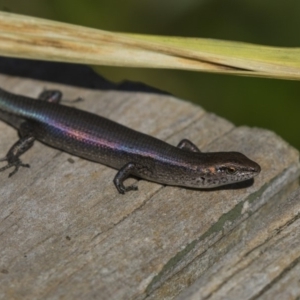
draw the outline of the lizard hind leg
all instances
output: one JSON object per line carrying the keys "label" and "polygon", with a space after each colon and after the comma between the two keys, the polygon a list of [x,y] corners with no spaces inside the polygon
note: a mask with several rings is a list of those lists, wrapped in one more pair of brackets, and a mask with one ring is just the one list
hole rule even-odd
{"label": "lizard hind leg", "polygon": [[62,102],[67,103],[75,103],[83,101],[83,98],[79,97],[75,99],[71,100],[62,99],[63,95],[61,91],[57,90],[51,90],[45,89],[39,94],[38,99],[40,100],[52,103],[59,104]]}
{"label": "lizard hind leg", "polygon": [[23,164],[19,157],[24,153],[30,148],[31,148],[34,142],[34,137],[32,136],[26,136],[21,138],[9,149],[9,150],[6,156],[5,157],[0,159],[0,161],[7,161],[7,165],[3,166],[5,167],[0,168],[0,172],[12,167],[16,168],[9,174],[9,178],[10,177],[16,173],[20,167],[30,167],[29,164]]}
{"label": "lizard hind leg", "polygon": [[61,102],[62,96],[62,92],[61,92],[58,90],[49,90],[45,89],[39,94],[38,99],[40,100],[48,102],[55,103],[59,104]]}

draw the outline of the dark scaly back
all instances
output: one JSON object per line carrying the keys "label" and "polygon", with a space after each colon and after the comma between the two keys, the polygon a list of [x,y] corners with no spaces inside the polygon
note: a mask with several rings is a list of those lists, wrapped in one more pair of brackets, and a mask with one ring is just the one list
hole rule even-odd
{"label": "dark scaly back", "polygon": [[[19,95],[12,94],[0,89],[0,113],[4,111],[4,121],[6,114],[9,123],[18,128],[20,119],[34,122],[35,135],[37,139],[57,148],[60,148],[71,153],[88,158],[87,152],[90,151],[89,158],[116,167],[120,167],[124,159],[120,158],[120,162],[116,164],[116,159],[107,163],[106,159],[110,160],[108,153],[111,150],[115,150],[114,154],[119,153],[120,156],[125,154],[129,157],[125,160],[130,160],[132,154],[136,157],[147,157],[154,159],[171,160],[180,161],[181,153],[183,151],[177,148],[151,136],[138,132],[115,122],[95,114],[58,104],[42,101]],[[95,152],[106,150],[107,154],[104,160]],[[13,115],[19,116],[14,122],[12,119]]]}

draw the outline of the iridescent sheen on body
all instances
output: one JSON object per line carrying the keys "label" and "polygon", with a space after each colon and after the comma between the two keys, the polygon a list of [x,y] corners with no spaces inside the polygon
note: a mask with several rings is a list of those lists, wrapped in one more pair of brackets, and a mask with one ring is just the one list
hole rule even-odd
{"label": "iridescent sheen on body", "polygon": [[0,118],[19,129],[21,136],[30,136],[51,146],[81,157],[110,166],[119,170],[114,181],[117,188],[121,193],[135,188],[131,187],[125,188],[123,182],[129,175],[133,175],[160,183],[198,188],[208,188],[249,179],[260,173],[260,166],[239,152],[225,152],[203,153],[193,144],[186,139],[179,148],[150,136],[128,128],[115,122],[94,114],[84,111],[54,103],[12,94],[0,89]]}

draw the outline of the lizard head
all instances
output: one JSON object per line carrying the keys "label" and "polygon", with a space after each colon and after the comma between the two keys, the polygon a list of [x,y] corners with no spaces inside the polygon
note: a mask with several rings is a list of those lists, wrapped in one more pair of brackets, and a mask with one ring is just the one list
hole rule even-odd
{"label": "lizard head", "polygon": [[209,154],[202,170],[205,179],[203,183],[205,187],[209,188],[238,182],[247,180],[252,178],[256,176],[261,172],[261,168],[258,164],[247,157],[241,153],[237,152],[218,152],[214,153],[206,153]]}
{"label": "lizard head", "polygon": [[211,188],[220,186],[239,182],[248,180],[256,176],[261,172],[261,168],[258,164],[247,157],[241,153],[237,152],[212,152],[210,153],[205,153],[205,158],[201,158],[201,154],[197,155],[200,158],[197,165],[194,160],[192,164],[194,166],[193,171],[193,176],[191,176],[189,181],[186,185],[193,187],[202,188]]}

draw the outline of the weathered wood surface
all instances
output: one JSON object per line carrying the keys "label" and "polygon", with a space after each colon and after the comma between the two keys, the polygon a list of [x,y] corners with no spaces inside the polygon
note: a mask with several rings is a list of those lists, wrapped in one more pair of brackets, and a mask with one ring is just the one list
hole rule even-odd
{"label": "weathered wood surface", "polygon": [[[194,274],[198,271],[199,279],[176,299],[180,300],[219,299],[299,299],[300,292],[300,191],[298,188],[287,200],[286,190],[272,198],[268,203],[252,215],[244,222],[227,235],[225,239],[221,239],[210,249],[210,253],[205,253],[193,263]],[[177,274],[177,282],[187,275],[187,269],[181,275]]]}
{"label": "weathered wood surface", "polygon": [[[273,133],[265,130],[245,127],[236,128],[230,122],[206,112],[199,107],[167,95],[109,91],[95,91],[5,76],[0,76],[1,86],[11,91],[36,97],[44,87],[61,89],[68,100],[82,96],[86,101],[75,104],[80,108],[95,112],[138,130],[176,144],[183,138],[189,138],[205,151],[240,151],[259,163],[263,169],[253,184],[240,188],[204,191],[164,186],[142,180],[138,183],[139,191],[122,195],[118,194],[112,182],[116,170],[56,150],[37,142],[31,150],[23,156],[23,161],[31,164],[31,169],[22,169],[12,178],[7,178],[9,171],[0,174],[0,298],[8,299],[171,299],[192,284],[199,277],[205,276],[203,283],[207,293],[200,287],[203,298],[215,293],[214,278],[216,285],[239,289],[238,281],[228,281],[226,260],[231,265],[240,267],[246,275],[251,259],[263,259],[262,252],[268,260],[267,251],[248,253],[249,264],[242,259],[249,247],[263,238],[267,241],[273,237],[276,228],[288,230],[292,228],[284,225],[289,216],[296,214],[293,207],[283,202],[272,224],[279,224],[273,231],[263,224],[268,216],[268,211],[263,214],[264,218],[254,218],[264,209],[272,209],[273,197],[296,178],[299,172],[299,153]],[[13,129],[0,122],[1,143],[0,154],[4,155],[18,136]],[[199,283],[189,289],[188,297],[197,296]],[[250,229],[248,235],[245,226]]]}

